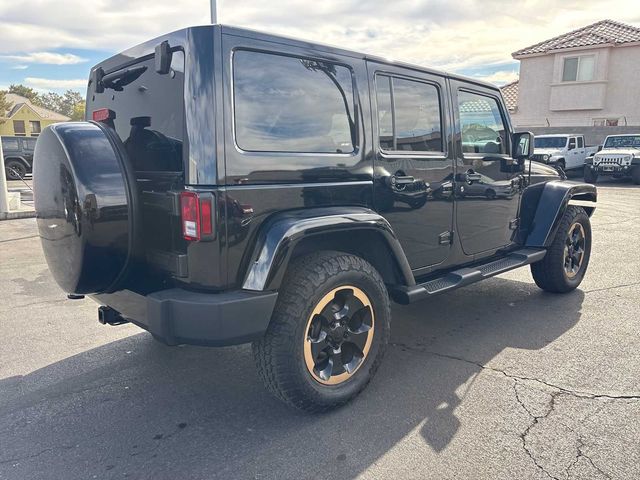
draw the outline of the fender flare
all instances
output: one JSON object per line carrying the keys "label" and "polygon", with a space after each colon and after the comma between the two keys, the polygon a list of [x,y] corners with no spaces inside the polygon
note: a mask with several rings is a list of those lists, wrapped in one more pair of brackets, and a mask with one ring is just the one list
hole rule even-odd
{"label": "fender flare", "polygon": [[23,157],[21,156],[11,155],[7,155],[4,159],[5,166],[8,161],[14,160],[18,161],[24,165],[27,169],[32,169],[32,165],[30,165],[28,161]]}
{"label": "fender flare", "polygon": [[521,209],[522,215],[522,231],[527,235],[523,245],[530,247],[539,247],[546,248],[552,243],[563,215],[569,205],[576,205],[584,207],[587,212],[591,217],[596,207],[597,197],[597,190],[594,185],[585,183],[575,183],[558,180],[531,186],[524,192]]}
{"label": "fender flare", "polygon": [[394,257],[404,284],[411,286],[416,283],[404,252],[388,221],[376,212],[364,207],[328,207],[301,211],[285,212],[275,215],[266,221],[262,227],[248,265],[242,288],[246,290],[260,291],[275,290],[279,287],[296,245],[302,240],[317,235],[359,230],[367,230],[382,237]]}

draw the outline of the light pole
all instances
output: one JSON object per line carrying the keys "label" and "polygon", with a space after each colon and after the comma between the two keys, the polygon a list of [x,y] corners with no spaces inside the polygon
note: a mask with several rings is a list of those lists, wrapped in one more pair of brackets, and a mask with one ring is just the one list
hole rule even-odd
{"label": "light pole", "polygon": [[212,25],[217,23],[217,11],[216,0],[210,0],[211,21]]}
{"label": "light pole", "polygon": [[6,174],[4,164],[4,160],[2,147],[2,143],[0,140],[0,213],[5,213],[9,212],[8,197],[8,193],[6,179]]}

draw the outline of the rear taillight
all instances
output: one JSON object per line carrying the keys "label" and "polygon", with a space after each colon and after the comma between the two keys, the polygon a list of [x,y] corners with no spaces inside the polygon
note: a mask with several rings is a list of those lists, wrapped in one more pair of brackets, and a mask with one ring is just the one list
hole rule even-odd
{"label": "rear taillight", "polygon": [[213,238],[214,233],[213,224],[213,196],[209,193],[201,193],[186,191],[180,194],[181,219],[183,236],[185,240],[192,241],[199,241],[205,238]]}
{"label": "rear taillight", "polygon": [[97,122],[108,122],[116,118],[115,112],[107,108],[102,108],[104,109],[99,109],[92,112],[92,119]]}

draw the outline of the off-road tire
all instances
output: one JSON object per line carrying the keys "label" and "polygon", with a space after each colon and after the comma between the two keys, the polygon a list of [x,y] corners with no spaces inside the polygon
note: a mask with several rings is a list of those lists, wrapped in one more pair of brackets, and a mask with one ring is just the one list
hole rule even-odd
{"label": "off-road tire", "polygon": [[585,166],[584,171],[584,178],[585,182],[592,184],[596,184],[598,178],[598,174],[592,170],[592,169],[587,166]]}
{"label": "off-road tire", "polygon": [[7,160],[5,163],[5,171],[7,180],[18,180],[23,179],[26,175],[27,169],[23,163],[17,160]]}
{"label": "off-road tire", "polygon": [[[562,218],[554,239],[545,256],[541,261],[531,264],[531,270],[535,283],[543,290],[555,293],[567,293],[577,288],[583,279],[588,267],[592,242],[590,220],[585,210],[581,207],[569,206],[565,212]],[[569,277],[564,268],[566,243],[570,231],[576,223],[580,224],[584,230],[585,237],[584,254],[579,269],[573,278]]]}
{"label": "off-road tire", "polygon": [[637,166],[632,167],[631,173],[631,177],[635,185],[640,185],[640,165],[635,165]]}
{"label": "off-road tire", "polygon": [[[258,373],[268,390],[289,405],[307,412],[321,412],[343,405],[365,388],[380,365],[390,335],[390,309],[388,293],[382,278],[373,266],[360,257],[336,251],[322,251],[300,257],[290,265],[284,278],[277,302],[266,334],[252,345]],[[350,378],[336,385],[323,385],[313,378],[306,366],[303,351],[307,335],[307,322],[316,305],[331,291],[343,285],[350,285],[363,291],[370,301],[375,320],[373,337],[368,354],[361,365]]]}
{"label": "off-road tire", "polygon": [[497,196],[496,191],[492,189],[487,189],[485,192],[485,197],[490,200],[492,200],[496,198]]}

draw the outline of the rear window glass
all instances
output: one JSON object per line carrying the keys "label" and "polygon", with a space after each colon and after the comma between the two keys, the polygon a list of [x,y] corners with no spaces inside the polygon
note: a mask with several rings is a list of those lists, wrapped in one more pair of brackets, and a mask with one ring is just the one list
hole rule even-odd
{"label": "rear window glass", "polygon": [[115,130],[123,142],[136,171],[182,171],[185,132],[183,88],[184,90],[184,52],[176,51],[172,54],[171,71],[163,75],[156,73],[154,57],[126,68],[146,67],[142,74],[130,83],[123,86],[121,91],[106,87],[103,93],[92,93],[87,110],[87,118],[91,120],[93,111],[105,108],[113,110],[116,116],[114,122]]}
{"label": "rear window glass", "polygon": [[2,145],[3,149],[8,150],[18,150],[19,148],[19,144],[18,139],[8,138],[2,138]]}
{"label": "rear window glass", "polygon": [[235,52],[233,66],[235,133],[237,145],[247,151],[329,153],[352,153],[355,147],[354,98],[352,74],[347,67],[327,62],[309,59],[242,50]]}

